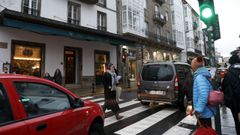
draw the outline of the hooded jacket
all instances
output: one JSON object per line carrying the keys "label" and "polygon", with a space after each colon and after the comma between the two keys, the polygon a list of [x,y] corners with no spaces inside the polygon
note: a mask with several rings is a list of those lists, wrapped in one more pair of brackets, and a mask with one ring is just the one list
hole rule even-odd
{"label": "hooded jacket", "polygon": [[204,67],[201,67],[197,69],[198,70],[194,72],[194,76],[193,93],[193,106],[195,111],[199,113],[201,118],[210,118],[214,115],[215,111],[215,108],[207,105],[208,100],[208,96],[211,89],[212,91],[212,86],[210,82],[211,76],[211,75],[208,70]]}

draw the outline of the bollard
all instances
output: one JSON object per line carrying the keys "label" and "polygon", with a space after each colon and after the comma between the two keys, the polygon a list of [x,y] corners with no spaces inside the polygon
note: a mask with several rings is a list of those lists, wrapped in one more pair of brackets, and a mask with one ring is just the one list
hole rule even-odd
{"label": "bollard", "polygon": [[218,135],[222,135],[221,129],[221,125],[220,112],[220,108],[218,105],[216,108],[215,122],[215,127],[218,134]]}
{"label": "bollard", "polygon": [[92,83],[92,94],[95,93],[95,85],[96,84]]}

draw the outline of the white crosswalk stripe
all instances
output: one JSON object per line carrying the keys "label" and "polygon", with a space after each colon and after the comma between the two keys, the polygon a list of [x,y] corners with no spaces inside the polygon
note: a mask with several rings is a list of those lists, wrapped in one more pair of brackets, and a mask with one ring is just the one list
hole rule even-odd
{"label": "white crosswalk stripe", "polygon": [[94,102],[103,101],[105,99],[103,98],[98,98],[96,99],[91,99],[90,101]]}
{"label": "white crosswalk stripe", "polygon": [[176,109],[164,109],[149,116],[144,119],[129,126],[114,133],[121,135],[135,135],[141,132],[155,124],[160,121],[177,111]]}
{"label": "white crosswalk stripe", "polygon": [[[121,113],[121,115],[125,116],[120,120],[123,120],[137,114],[149,109],[150,108],[148,108],[144,106],[140,106],[140,107],[135,108],[125,112]],[[109,117],[105,119],[105,122],[104,126],[107,126],[114,123],[118,122],[118,120],[116,120],[115,116],[110,116],[112,117]]]}
{"label": "white crosswalk stripe", "polygon": [[89,97],[79,97],[83,100],[87,100],[95,97],[91,96],[87,96]]}

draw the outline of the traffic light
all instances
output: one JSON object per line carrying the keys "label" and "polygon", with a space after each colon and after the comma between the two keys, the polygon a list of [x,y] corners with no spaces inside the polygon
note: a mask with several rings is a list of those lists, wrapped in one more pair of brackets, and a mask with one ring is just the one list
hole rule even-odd
{"label": "traffic light", "polygon": [[199,1],[200,15],[201,20],[207,25],[211,24],[211,22],[215,16],[215,13],[214,4],[213,0],[197,0]]}

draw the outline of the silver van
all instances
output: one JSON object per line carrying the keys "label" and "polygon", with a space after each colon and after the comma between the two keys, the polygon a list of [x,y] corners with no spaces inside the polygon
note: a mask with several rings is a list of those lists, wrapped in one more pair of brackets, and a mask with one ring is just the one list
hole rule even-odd
{"label": "silver van", "polygon": [[137,80],[138,89],[137,92],[137,96],[138,100],[140,100],[143,105],[149,105],[150,102],[164,102],[169,103],[174,105],[178,105],[181,110],[185,109],[188,101],[192,101],[193,76],[193,72],[190,65],[186,63],[182,62],[157,62],[155,63],[148,63],[143,65]]}

